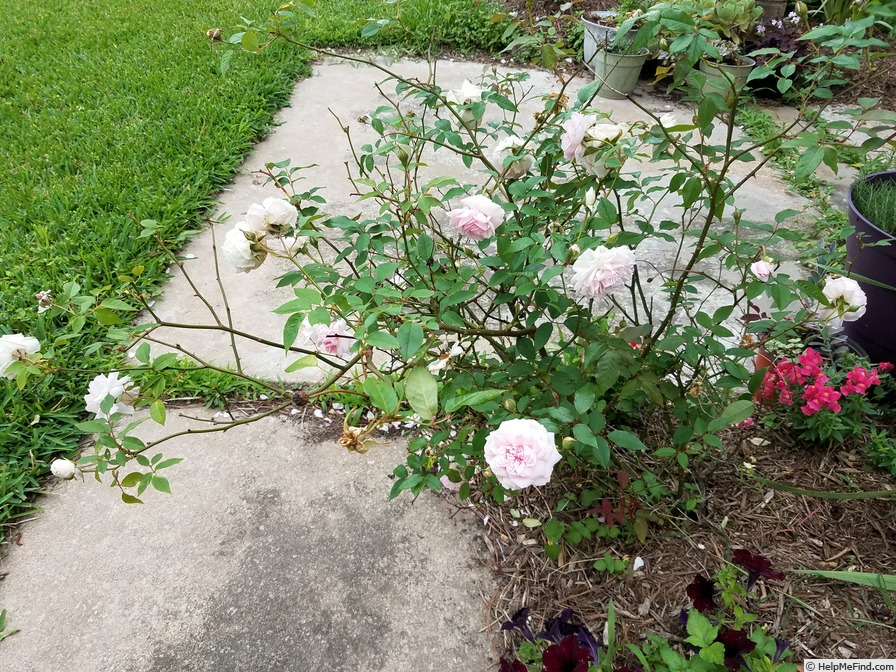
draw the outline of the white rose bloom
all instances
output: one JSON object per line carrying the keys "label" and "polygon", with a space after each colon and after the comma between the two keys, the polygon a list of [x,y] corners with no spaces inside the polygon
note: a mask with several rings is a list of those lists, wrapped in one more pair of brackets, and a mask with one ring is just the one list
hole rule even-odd
{"label": "white rose bloom", "polygon": [[15,377],[14,374],[7,373],[8,366],[16,361],[27,359],[29,355],[37,353],[40,349],[40,343],[36,338],[19,334],[9,334],[0,336],[0,375],[10,379]]}
{"label": "white rose bloom", "polygon": [[665,113],[659,117],[659,121],[660,125],[667,129],[673,127],[677,124],[677,119],[675,115],[671,113]]}
{"label": "white rose bloom", "polygon": [[531,154],[526,151],[519,156],[515,150],[524,144],[523,139],[515,136],[508,136],[496,145],[492,152],[492,162],[497,170],[502,171],[505,177],[512,179],[518,179],[522,177],[531,169],[533,161]]}
{"label": "white rose bloom", "polygon": [[265,260],[267,252],[257,244],[262,239],[263,235],[249,223],[245,221],[240,221],[226,235],[221,248],[222,255],[237,271],[247,273],[259,267]]}
{"label": "white rose bloom", "polygon": [[596,201],[596,193],[594,187],[589,188],[585,195],[584,200],[584,204],[586,208],[590,211],[595,205]]}
{"label": "white rose bloom", "polygon": [[[135,386],[128,375],[119,378],[118,372],[113,372],[108,375],[101,374],[95,377],[88,386],[88,394],[84,396],[85,404],[85,410],[89,413],[94,413],[97,417],[108,418],[115,413],[133,414],[134,410],[132,404],[139,393],[139,388]],[[109,396],[113,397],[114,401],[108,415],[102,411],[101,404]]]}
{"label": "white rose bloom", "polygon": [[270,197],[265,199],[262,204],[254,204],[249,207],[245,217],[245,222],[253,229],[261,234],[267,233],[276,236],[280,235],[295,225],[298,217],[298,210],[287,199]]}
{"label": "white rose bloom", "polygon": [[[587,131],[582,142],[584,151],[579,159],[582,165],[591,173],[600,179],[604,177],[610,172],[604,163],[607,156],[607,148],[616,144],[627,131],[622,125],[602,122],[593,124]],[[625,155],[619,154],[619,158],[624,161]]]}
{"label": "white rose bloom", "polygon": [[73,478],[77,472],[77,468],[73,462],[67,459],[55,459],[51,464],[51,473],[58,478],[65,480],[69,480]]}
{"label": "white rose bloom", "polygon": [[636,262],[635,256],[629,248],[623,247],[607,248],[602,245],[594,249],[585,250],[578,258],[573,265],[574,274],[571,281],[575,291],[583,297],[592,298],[597,298],[611,293],[631,280]]}
{"label": "white rose bloom", "polygon": [[[481,100],[484,90],[465,79],[460,89],[449,91],[445,96],[449,103],[456,105],[466,105]],[[468,125],[473,123],[476,119],[475,115],[471,109],[461,111],[461,117],[464,123]]]}
{"label": "white rose bloom", "polygon": [[817,313],[820,319],[827,321],[833,329],[841,327],[843,322],[857,321],[867,312],[867,298],[864,292],[856,281],[847,277],[833,276],[827,279],[822,291],[832,306],[819,306]]}

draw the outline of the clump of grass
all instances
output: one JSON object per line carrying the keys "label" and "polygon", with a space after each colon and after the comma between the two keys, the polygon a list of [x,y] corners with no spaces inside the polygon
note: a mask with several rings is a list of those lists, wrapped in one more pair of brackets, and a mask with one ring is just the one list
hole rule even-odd
{"label": "clump of grass", "polygon": [[851,191],[853,203],[859,212],[870,222],[887,233],[896,236],[896,180],[865,180],[857,181],[852,187]]}

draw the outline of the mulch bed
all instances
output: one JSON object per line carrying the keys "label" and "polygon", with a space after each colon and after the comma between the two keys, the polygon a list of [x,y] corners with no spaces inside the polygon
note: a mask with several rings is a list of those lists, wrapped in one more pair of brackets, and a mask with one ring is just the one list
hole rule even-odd
{"label": "mulch bed", "polygon": [[[744,548],[769,558],[777,569],[847,570],[891,574],[896,570],[896,499],[839,501],[802,496],[763,487],[750,477],[751,471],[775,481],[814,491],[896,490],[896,479],[865,469],[861,456],[852,452],[819,451],[785,444],[779,439],[755,443],[748,437],[731,437],[726,457],[697,477],[706,503],[694,518],[669,516],[662,527],[652,525],[646,543],[620,539],[581,543],[557,563],[544,556],[540,530],[527,530],[509,512],[510,507],[545,523],[551,516],[552,505],[565,492],[582,487],[575,480],[553,481],[549,486],[524,493],[508,505],[498,506],[481,496],[471,505],[484,522],[491,568],[498,574],[500,584],[488,605],[494,630],[522,606],[530,606],[536,624],[569,606],[597,635],[603,631],[609,599],[614,601],[619,642],[638,642],[648,632],[680,637],[679,612],[689,604],[684,590],[698,572],[710,576],[731,558],[732,549]],[[892,658],[896,653],[896,613],[878,589],[789,573],[785,582],[760,582],[748,606],[773,635],[791,641],[796,663],[805,658]],[[615,558],[644,559],[644,568],[621,577],[593,570],[593,562],[609,551]],[[513,636],[497,633],[504,638],[504,648],[513,648]],[[744,461],[756,465],[753,470],[743,467]]]}

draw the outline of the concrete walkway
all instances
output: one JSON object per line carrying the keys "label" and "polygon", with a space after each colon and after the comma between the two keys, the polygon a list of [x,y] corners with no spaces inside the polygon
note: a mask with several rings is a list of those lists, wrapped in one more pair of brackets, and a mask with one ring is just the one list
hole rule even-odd
{"label": "concrete walkway", "polygon": [[[0,643],[0,670],[22,672],[115,672],[347,670],[396,672],[450,669],[456,672],[478,672],[493,667],[483,599],[493,588],[475,525],[434,494],[388,502],[390,470],[403,460],[403,443],[380,446],[362,456],[345,452],[314,418],[272,418],[222,434],[193,435],[169,442],[163,452],[187,459],[169,471],[174,495],[152,494],[143,506],[124,506],[114,491],[91,481],[60,483],[40,503],[46,510],[22,528],[21,541],[1,563],[0,606],[9,610],[9,625],[22,631]],[[326,60],[316,66],[314,76],[297,85],[291,106],[280,113],[281,126],[257,148],[230,189],[221,195],[221,210],[238,218],[251,204],[277,192],[252,173],[268,162],[291,158],[294,165],[318,164],[309,185],[324,184],[330,212],[352,216],[359,213],[343,165],[351,156],[330,107],[361,143],[372,136],[362,117],[380,104],[373,84],[384,79],[380,71]],[[284,319],[270,311],[291,297],[290,289],[274,290],[274,278],[286,269],[270,261],[247,276],[223,270],[236,322],[265,337],[279,340]],[[783,183],[765,169],[740,201],[750,216],[768,220],[779,208],[806,208],[806,201],[784,193]],[[175,276],[155,308],[163,317],[183,322],[211,322],[207,312],[182,277]],[[218,305],[209,232],[196,237],[185,252],[193,282]],[[288,360],[281,351],[241,342],[245,370],[273,378],[281,376]],[[224,365],[230,360],[228,339],[171,332],[172,341]],[[451,88],[479,78],[485,66],[473,63],[440,63],[442,85]],[[633,120],[641,114],[627,101],[601,101],[617,120]],[[464,168],[441,151],[432,170],[464,175]],[[530,82],[539,92],[558,88],[550,73],[533,72]],[[206,425],[171,412],[166,432]],[[423,64],[402,60],[393,66],[407,76],[425,76]],[[641,103],[658,112],[688,113],[645,95]],[[188,408],[182,415],[202,416],[205,411]],[[231,223],[218,226],[219,241]]]}

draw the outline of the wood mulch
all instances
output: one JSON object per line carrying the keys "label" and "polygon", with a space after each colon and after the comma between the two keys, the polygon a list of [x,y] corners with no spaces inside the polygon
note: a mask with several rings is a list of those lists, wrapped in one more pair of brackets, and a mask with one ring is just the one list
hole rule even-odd
{"label": "wood mulch", "polygon": [[[782,582],[760,582],[747,606],[773,635],[791,642],[796,663],[806,658],[896,658],[896,614],[891,597],[874,588],[792,573],[786,570],[810,569],[896,574],[896,499],[838,501],[792,494],[762,486],[750,474],[805,489],[829,492],[896,490],[896,478],[867,470],[860,455],[849,451],[822,451],[753,436],[732,435],[724,457],[703,468],[696,478],[705,503],[692,518],[663,511],[664,523],[652,526],[645,542],[603,539],[581,543],[557,563],[545,557],[541,531],[527,529],[509,511],[515,507],[521,516],[545,522],[552,516],[553,505],[566,491],[578,491],[584,484],[575,478],[556,479],[548,486],[523,493],[508,505],[499,506],[480,496],[468,504],[483,520],[491,565],[501,583],[488,604],[492,625],[507,650],[516,643],[511,635],[496,631],[519,607],[530,606],[536,624],[569,606],[597,634],[603,632],[609,599],[614,601],[619,642],[637,642],[649,632],[680,637],[679,613],[690,604],[684,590],[696,574],[712,575],[730,559],[733,549],[744,548],[766,557],[788,577]],[[608,553],[629,563],[624,577],[593,570],[593,562]],[[630,571],[635,556],[644,560],[643,570]]]}

